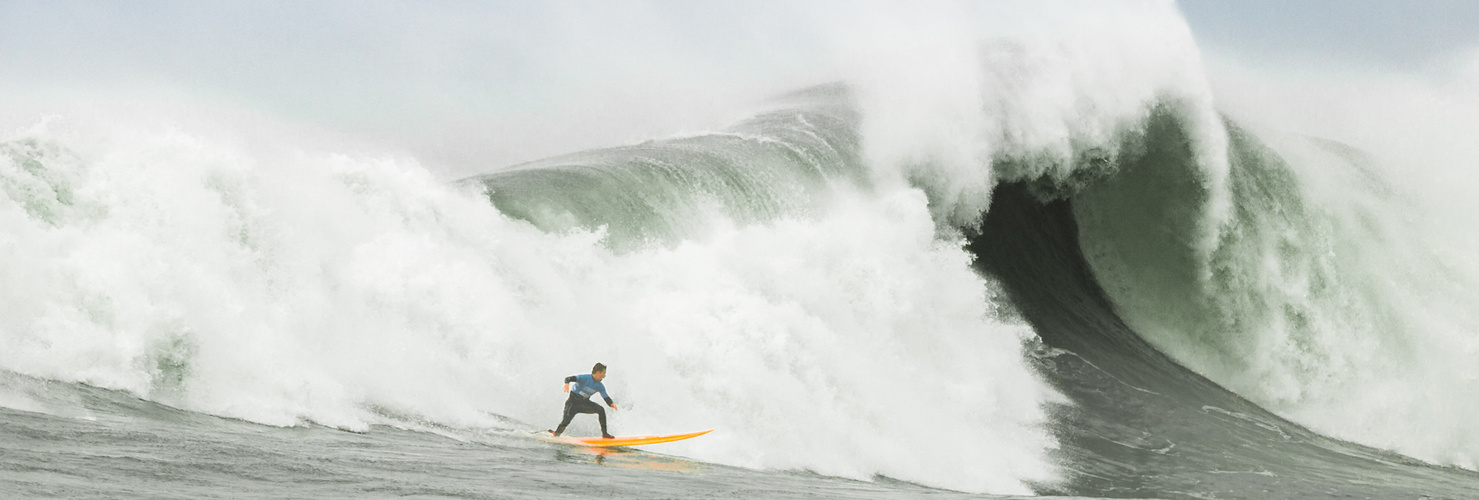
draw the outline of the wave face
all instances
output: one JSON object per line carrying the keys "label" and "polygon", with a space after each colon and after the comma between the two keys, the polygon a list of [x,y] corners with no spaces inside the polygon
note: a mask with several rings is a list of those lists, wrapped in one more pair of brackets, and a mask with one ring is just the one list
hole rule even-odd
{"label": "wave face", "polygon": [[[1123,497],[1205,497],[1257,498],[1274,491],[1281,497],[1316,498],[1351,495],[1385,498],[1418,494],[1444,498],[1464,498],[1478,483],[1479,475],[1462,469],[1441,468],[1395,453],[1336,439],[1284,418],[1186,366],[1121,317],[1123,308],[1102,282],[1090,256],[1092,229],[1085,228],[1081,198],[1043,199],[1041,190],[1023,182],[1000,186],[969,247],[981,272],[998,278],[1013,303],[1041,337],[1044,346],[1033,355],[1039,367],[1074,404],[1054,410],[1052,421],[1062,447],[1055,453],[1069,480],[1042,493]],[[1149,129],[1171,149],[1184,148],[1183,135],[1166,122]],[[1124,173],[1152,167],[1159,158],[1153,153],[1121,166]]]}
{"label": "wave face", "polygon": [[[1473,469],[1478,448],[1460,422],[1471,402],[1451,396],[1476,391],[1472,335],[1477,325],[1465,304],[1474,304],[1473,277],[1441,237],[1453,229],[1425,222],[1421,211],[1372,157],[1341,143],[1269,132],[1262,136],[1229,121],[1229,210],[1217,224],[1215,245],[1202,249],[1194,239],[1204,224],[1211,190],[1186,165],[1195,158],[1183,146],[1186,136],[1169,116],[1159,116],[1147,126],[1144,153],[1121,165],[1117,173],[1071,196],[1083,252],[1096,277],[1127,322],[1147,340],[1187,366],[1276,413],[1336,437],[1398,451],[1434,462]],[[1435,428],[1447,438],[1433,440]]]}
{"label": "wave face", "polygon": [[705,235],[716,217],[741,226],[821,212],[828,204],[834,187],[867,189],[872,179],[860,156],[859,115],[848,101],[848,89],[837,84],[804,90],[774,101],[785,109],[765,113],[731,127],[724,131],[555,157],[462,181],[483,185],[501,213],[530,222],[548,233],[580,228],[604,231],[613,247],[625,250],[658,242],[669,244]]}

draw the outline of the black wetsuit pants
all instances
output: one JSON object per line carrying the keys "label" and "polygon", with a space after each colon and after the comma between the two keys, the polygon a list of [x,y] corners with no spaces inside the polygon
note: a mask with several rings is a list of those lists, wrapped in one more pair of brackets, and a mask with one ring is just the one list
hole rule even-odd
{"label": "black wetsuit pants", "polygon": [[565,404],[563,418],[561,422],[554,433],[559,436],[571,422],[576,414],[587,413],[597,414],[603,436],[611,435],[607,431],[607,420],[605,410],[598,404],[593,402],[586,397],[582,397],[572,391]]}

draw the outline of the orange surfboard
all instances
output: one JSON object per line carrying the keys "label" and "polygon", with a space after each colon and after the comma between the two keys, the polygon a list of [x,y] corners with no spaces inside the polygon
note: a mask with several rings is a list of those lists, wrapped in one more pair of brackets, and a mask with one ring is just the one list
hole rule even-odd
{"label": "orange surfboard", "polygon": [[632,446],[663,443],[688,439],[703,435],[713,431],[713,429],[684,434],[641,436],[621,436],[610,439],[598,437],[568,437],[564,436],[558,437],[545,435],[541,438],[550,441],[580,446],[599,447],[611,447]]}

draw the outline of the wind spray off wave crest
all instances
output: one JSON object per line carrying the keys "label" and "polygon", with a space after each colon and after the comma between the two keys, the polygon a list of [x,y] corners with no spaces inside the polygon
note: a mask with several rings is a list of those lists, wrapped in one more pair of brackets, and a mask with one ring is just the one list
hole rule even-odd
{"label": "wind spray off wave crest", "polygon": [[[1153,2],[1114,5],[1067,2],[1045,4],[1041,10],[1022,8],[966,10],[955,18],[921,15],[915,21],[929,25],[911,32],[911,46],[880,48],[859,41],[854,49],[884,61],[860,66],[849,80],[857,85],[865,152],[882,179],[903,179],[929,193],[937,221],[956,227],[975,226],[990,203],[991,190],[1000,182],[1032,181],[1040,185],[1045,196],[1064,196],[1112,172],[1134,136],[1141,134],[1155,108],[1174,108],[1193,135],[1189,138],[1197,153],[1191,166],[1217,194],[1227,174],[1226,140],[1194,40],[1173,5]],[[1211,238],[1225,217],[1226,201],[1217,197],[1206,208],[1205,238]]]}

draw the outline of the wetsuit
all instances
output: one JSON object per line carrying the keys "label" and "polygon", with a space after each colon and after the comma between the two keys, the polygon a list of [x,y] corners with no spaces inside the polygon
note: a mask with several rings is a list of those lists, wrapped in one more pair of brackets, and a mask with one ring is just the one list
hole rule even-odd
{"label": "wetsuit", "polygon": [[564,382],[572,384],[568,399],[565,404],[563,418],[561,422],[554,432],[556,436],[560,435],[570,423],[576,414],[585,413],[597,414],[603,437],[610,437],[607,427],[606,413],[601,406],[589,400],[592,395],[599,392],[608,406],[614,403],[601,382],[597,381],[589,374],[567,376]]}

